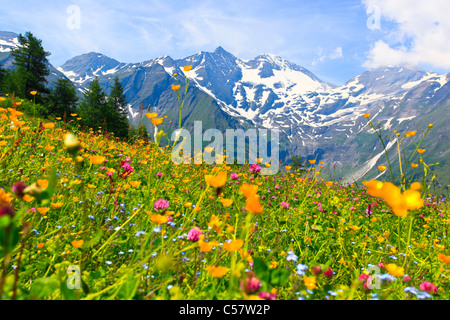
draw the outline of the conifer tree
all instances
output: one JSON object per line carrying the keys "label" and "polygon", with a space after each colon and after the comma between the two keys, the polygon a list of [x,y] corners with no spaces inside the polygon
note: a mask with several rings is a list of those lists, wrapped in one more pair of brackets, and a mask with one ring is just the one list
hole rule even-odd
{"label": "conifer tree", "polygon": [[76,109],[78,98],[75,87],[70,80],[62,78],[56,81],[54,86],[50,93],[49,110],[49,114],[58,116],[62,116],[66,111],[66,114],[74,113]]}

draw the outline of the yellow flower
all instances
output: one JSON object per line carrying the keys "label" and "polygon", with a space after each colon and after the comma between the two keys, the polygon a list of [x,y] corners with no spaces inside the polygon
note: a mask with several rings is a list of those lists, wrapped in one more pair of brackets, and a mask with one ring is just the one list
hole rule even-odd
{"label": "yellow flower", "polygon": [[242,247],[243,243],[243,240],[239,239],[237,239],[231,242],[224,242],[223,244],[223,248],[229,252],[233,252],[238,250]]}
{"label": "yellow flower", "polygon": [[247,199],[249,197],[255,196],[258,190],[258,186],[256,185],[243,183],[239,189]]}
{"label": "yellow flower", "polygon": [[227,178],[227,172],[222,171],[215,175],[205,175],[205,180],[207,184],[215,188],[219,188],[226,184]]}
{"label": "yellow flower", "polygon": [[385,238],[381,236],[378,236],[377,239],[377,241],[381,243],[382,242],[386,239]]}
{"label": "yellow flower", "polygon": [[406,138],[407,137],[411,137],[414,136],[417,132],[418,131],[409,131],[405,133]]}
{"label": "yellow flower", "polygon": [[152,125],[153,123],[156,127],[156,125],[160,125],[163,121],[163,118],[153,118],[151,119]]}
{"label": "yellow flower", "polygon": [[48,180],[44,179],[40,179],[38,180],[37,181],[37,185],[42,188],[45,189],[47,188],[49,184]]}
{"label": "yellow flower", "polygon": [[382,186],[383,188],[383,184],[381,181],[375,180],[372,180],[368,181],[364,181],[363,183],[366,187],[368,189],[368,193],[373,196],[376,197],[381,197],[382,193],[381,192]]}
{"label": "yellow flower", "polygon": [[37,91],[30,91],[30,94],[34,96],[35,95],[37,94]]}
{"label": "yellow flower", "polygon": [[131,181],[130,183],[132,187],[136,188],[140,186],[141,182],[142,181]]}
{"label": "yellow flower", "polygon": [[192,65],[187,65],[189,66],[184,66],[183,69],[183,71],[187,71],[186,72],[191,70],[192,69]]}
{"label": "yellow flower", "polygon": [[418,167],[418,164],[413,163],[412,162],[411,167],[414,168]]}
{"label": "yellow flower", "polygon": [[58,208],[62,207],[63,203],[51,203],[51,206],[54,208]]}
{"label": "yellow flower", "polygon": [[425,152],[427,150],[425,149],[417,149],[417,152],[421,154]]}
{"label": "yellow flower", "polygon": [[90,163],[96,165],[98,165],[104,163],[104,162],[106,158],[102,156],[98,155],[94,155],[89,158],[90,159]]}
{"label": "yellow flower", "polygon": [[0,189],[0,203],[8,203],[12,201],[14,197],[13,196],[11,193],[7,192],[2,189]]}
{"label": "yellow flower", "polygon": [[331,187],[332,186],[334,182],[332,181],[328,181],[327,183],[326,181],[326,186],[329,187]]}
{"label": "yellow flower", "polygon": [[355,225],[348,227],[355,231],[357,231],[361,229],[362,228],[356,225]]}
{"label": "yellow flower", "polygon": [[367,113],[365,114],[362,115],[367,118],[370,117],[371,113]]}
{"label": "yellow flower", "polygon": [[378,166],[377,168],[379,169],[377,170],[384,171],[388,168],[385,166]]}
{"label": "yellow flower", "polygon": [[308,161],[311,165],[315,163],[317,161],[315,160],[308,160]]}
{"label": "yellow flower", "polygon": [[390,274],[395,277],[402,277],[404,274],[404,268],[396,265],[397,264],[392,263],[391,264],[387,264],[385,267],[389,274]]}
{"label": "yellow flower", "polygon": [[208,265],[207,270],[212,276],[216,278],[220,278],[227,274],[229,272],[229,268],[225,267],[218,266],[220,267],[213,266],[209,266]]}
{"label": "yellow flower", "polygon": [[171,87],[173,91],[175,91],[179,90],[181,86],[179,85],[172,85]]}
{"label": "yellow flower", "polygon": [[262,162],[263,158],[256,158],[257,163],[260,164]]}
{"label": "yellow flower", "polygon": [[201,241],[198,242],[200,247],[200,251],[205,252],[203,253],[209,252],[211,251],[213,247],[218,246],[219,242],[217,241],[205,242],[201,240]]}
{"label": "yellow flower", "polygon": [[285,166],[285,169],[289,171],[289,169],[290,171],[292,167],[290,166]]}

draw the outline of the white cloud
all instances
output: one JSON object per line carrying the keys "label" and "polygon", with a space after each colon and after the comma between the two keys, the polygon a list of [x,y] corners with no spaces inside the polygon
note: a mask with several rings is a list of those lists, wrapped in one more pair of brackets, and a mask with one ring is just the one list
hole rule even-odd
{"label": "white cloud", "polygon": [[343,58],[343,52],[342,47],[338,46],[332,52],[328,54],[324,54],[323,51],[324,50],[320,47],[319,46],[318,52],[318,56],[317,56],[313,59],[312,64],[313,66],[323,62],[328,59],[330,60],[334,60],[339,58]]}
{"label": "white cloud", "polygon": [[[367,56],[366,67],[376,67],[390,65],[399,65],[408,64],[412,65],[427,64],[440,68],[450,68],[450,20],[448,16],[450,9],[450,0],[430,0],[426,1],[418,0],[363,0],[363,4],[368,8],[375,8],[385,21],[381,20],[379,32],[383,33],[383,38],[376,41],[372,46]],[[387,30],[387,26],[395,25]]]}

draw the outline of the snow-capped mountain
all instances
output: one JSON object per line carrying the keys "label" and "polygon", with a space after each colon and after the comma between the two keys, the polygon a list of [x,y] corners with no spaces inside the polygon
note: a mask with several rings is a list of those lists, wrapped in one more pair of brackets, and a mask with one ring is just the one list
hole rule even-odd
{"label": "snow-capped mountain", "polygon": [[[254,126],[280,129],[283,147],[287,155],[297,154],[326,161],[346,173],[348,177],[357,180],[377,165],[385,164],[384,151],[362,115],[370,112],[374,124],[380,123],[380,127],[387,130],[396,128],[399,132],[427,127],[427,120],[435,125],[434,136],[439,141],[450,126],[450,91],[449,76],[426,71],[413,66],[375,68],[368,70],[350,80],[342,86],[334,86],[323,81],[306,69],[275,55],[263,54],[249,60],[242,60],[218,46],[212,53],[202,51],[182,59],[175,60],[168,56],[131,64],[124,64],[95,52],[73,58],[58,69],[83,89],[95,76],[99,77],[100,83],[107,89],[115,76],[119,77],[124,85],[130,106],[130,115],[138,116],[140,108],[149,106],[171,118],[174,129],[178,126],[176,100],[169,86],[175,82],[174,73],[179,73],[178,80],[183,80],[182,74],[190,79],[191,86],[187,103],[189,109],[184,112],[183,121],[188,128],[194,120],[202,120],[206,123],[221,123],[220,128],[242,126]],[[450,166],[448,156],[435,154],[443,166]],[[394,152],[393,139],[385,143],[390,152]],[[190,71],[184,72],[182,66],[193,65]],[[204,115],[213,110],[215,116]]]}

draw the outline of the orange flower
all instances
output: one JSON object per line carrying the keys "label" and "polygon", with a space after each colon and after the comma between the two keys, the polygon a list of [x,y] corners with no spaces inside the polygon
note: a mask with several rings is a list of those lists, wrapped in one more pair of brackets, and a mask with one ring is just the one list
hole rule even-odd
{"label": "orange flower", "polygon": [[44,128],[49,129],[50,129],[54,128],[55,124],[53,123],[46,123],[42,124]]}
{"label": "orange flower", "polygon": [[303,280],[305,285],[307,288],[307,289],[312,290],[316,288],[316,278],[314,276],[306,277],[308,276],[303,276]]}
{"label": "orange flower", "polygon": [[84,241],[82,240],[75,240],[71,242],[72,246],[76,248],[80,248],[84,243]]}
{"label": "orange flower", "polygon": [[255,214],[261,214],[263,210],[263,206],[261,204],[259,200],[259,195],[254,195],[249,197],[248,197],[246,201],[246,205],[245,206],[248,211]]}
{"label": "orange flower", "polygon": [[179,90],[181,86],[179,85],[172,85],[171,87],[173,91],[175,91]]}
{"label": "orange flower", "polygon": [[224,207],[228,207],[232,205],[233,201],[233,199],[227,199],[223,198],[219,200],[221,201],[221,202]]}
{"label": "orange flower", "polygon": [[140,186],[141,182],[142,181],[131,181],[130,183],[132,187],[136,188]]}
{"label": "orange flower", "polygon": [[418,131],[409,131],[405,133],[406,138],[407,137],[411,137],[414,136],[417,132]]}
{"label": "orange flower", "polygon": [[425,149],[417,149],[417,152],[421,154],[425,152],[427,150]]}
{"label": "orange flower", "polygon": [[242,193],[243,193],[244,197],[249,198],[247,197],[255,196],[258,190],[258,186],[257,185],[249,184],[243,183],[239,189]]}
{"label": "orange flower", "polygon": [[447,256],[443,254],[438,254],[437,256],[439,260],[447,264],[449,264],[450,262],[450,256]]}
{"label": "orange flower", "polygon": [[156,125],[160,125],[163,121],[163,118],[153,118],[151,119],[152,125],[153,123],[156,127]]}
{"label": "orange flower", "polygon": [[12,201],[14,197],[13,196],[11,193],[7,192],[6,192],[2,189],[0,189],[0,203],[8,203]]}
{"label": "orange flower", "polygon": [[44,179],[40,179],[38,180],[37,181],[37,185],[42,188],[45,189],[47,188],[49,184],[48,180]]}
{"label": "orange flower", "polygon": [[223,248],[229,252],[237,251],[238,250],[242,247],[243,243],[243,240],[239,239],[237,239],[231,242],[224,242],[223,244]]}
{"label": "orange flower", "polygon": [[412,162],[411,167],[414,168],[418,167],[418,164],[413,163]]}
{"label": "orange flower", "polygon": [[379,169],[377,170],[384,171],[388,168],[385,166],[378,166],[377,168]]}
{"label": "orange flower", "polygon": [[257,163],[260,164],[262,162],[263,158],[256,158]]}
{"label": "orange flower", "polygon": [[145,116],[150,119],[152,119],[156,117],[157,116],[159,115],[156,113],[145,113]]}
{"label": "orange flower", "polygon": [[213,247],[215,247],[219,245],[219,242],[217,241],[205,242],[201,240],[198,242],[200,247],[200,251],[205,252],[203,253],[209,252],[211,251]]}
{"label": "orange flower", "polygon": [[42,249],[44,247],[44,243],[39,243],[37,246],[37,248]]}
{"label": "orange flower", "polygon": [[387,264],[385,267],[389,274],[390,274],[395,277],[402,277],[404,274],[404,268],[396,265],[397,264],[390,263],[392,264]]}
{"label": "orange flower", "polygon": [[227,178],[227,172],[221,171],[216,175],[205,175],[205,180],[207,184],[215,188],[217,188],[221,187],[226,184]]}
{"label": "orange flower", "polygon": [[192,69],[192,65],[187,65],[189,66],[184,66],[183,69],[183,71],[187,71],[186,72],[191,70]]}
{"label": "orange flower", "polygon": [[364,181],[363,183],[366,187],[368,189],[368,193],[373,196],[376,197],[381,197],[381,188],[383,187],[383,183],[381,181],[375,180],[372,180],[368,181]]}
{"label": "orange flower", "polygon": [[367,113],[365,114],[362,115],[367,118],[370,117],[371,113]]}
{"label": "orange flower", "polygon": [[220,278],[227,274],[229,272],[229,268],[225,267],[221,267],[209,266],[208,265],[207,270],[212,276],[216,278]]}
{"label": "orange flower", "polygon": [[316,160],[309,160],[307,161],[311,164],[315,164]]}
{"label": "orange flower", "polygon": [[329,187],[331,187],[332,186],[334,182],[332,181],[328,181],[327,183],[326,181],[326,186]]}
{"label": "orange flower", "polygon": [[285,169],[289,171],[289,169],[290,171],[292,167],[290,166],[285,166]]}
{"label": "orange flower", "polygon": [[168,217],[164,215],[156,214],[150,214],[150,219],[153,223],[158,224],[163,224],[167,222],[168,221]]}
{"label": "orange flower", "polygon": [[37,91],[30,91],[30,94],[34,96],[35,95],[37,94]]}
{"label": "orange flower", "polygon": [[90,163],[96,165],[98,165],[104,163],[104,162],[106,158],[102,156],[98,155],[94,155],[89,158],[90,159]]}
{"label": "orange flower", "polygon": [[39,207],[41,208],[37,208],[37,210],[40,214],[44,215],[46,213],[51,209],[47,207]]}

